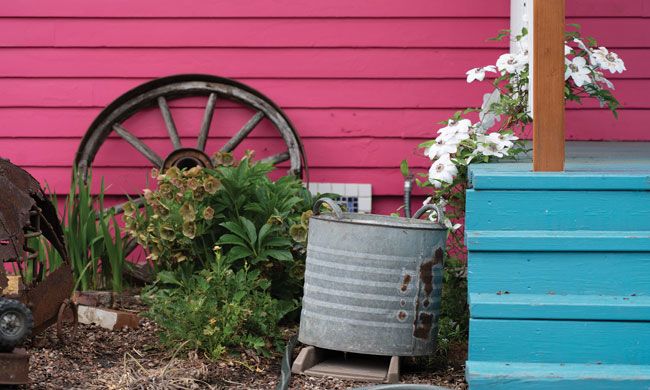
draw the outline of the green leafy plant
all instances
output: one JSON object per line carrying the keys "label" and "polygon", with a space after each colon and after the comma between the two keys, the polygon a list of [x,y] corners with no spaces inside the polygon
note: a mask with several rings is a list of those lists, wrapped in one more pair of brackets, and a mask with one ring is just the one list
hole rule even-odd
{"label": "green leafy plant", "polygon": [[282,348],[283,341],[278,324],[284,316],[298,306],[297,301],[278,300],[272,297],[269,290],[271,284],[269,280],[262,277],[260,270],[253,270],[247,262],[235,272],[232,259],[221,255],[221,247],[215,247],[214,257],[210,260],[206,259],[205,269],[180,279],[178,271],[159,271],[157,283],[143,293],[143,300],[150,308],[145,315],[155,321],[161,328],[161,341],[170,348],[177,348],[179,344],[187,349],[204,351],[209,358],[218,359],[230,350],[242,348],[253,349],[258,353],[268,356],[274,351]]}
{"label": "green leafy plant", "polygon": [[125,229],[149,251],[148,258],[155,263],[160,270],[174,270],[188,278],[197,270],[205,268],[212,256],[211,249],[215,244],[221,245],[225,256],[235,269],[241,269],[245,263],[272,282],[273,296],[289,299],[299,296],[302,287],[308,215],[314,199],[304,187],[299,179],[289,176],[272,181],[268,177],[274,166],[263,163],[254,163],[248,153],[240,162],[233,162],[232,156],[223,153],[218,160],[223,163],[212,169],[203,169],[199,167],[183,170],[173,167],[163,173],[153,172],[153,176],[157,179],[157,188],[144,190],[145,208],[139,213],[134,204],[126,205],[124,217]]}

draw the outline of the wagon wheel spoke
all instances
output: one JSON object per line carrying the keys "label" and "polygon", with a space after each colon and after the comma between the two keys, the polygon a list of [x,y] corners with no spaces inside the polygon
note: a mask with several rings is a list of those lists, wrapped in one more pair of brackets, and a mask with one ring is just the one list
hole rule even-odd
{"label": "wagon wheel spoke", "polygon": [[287,151],[271,156],[267,157],[259,161],[263,163],[268,163],[274,165],[278,164],[282,162],[287,161],[290,159],[290,155],[288,151]]}
{"label": "wagon wheel spoke", "polygon": [[197,149],[205,152],[205,148],[214,112],[214,108],[217,100],[217,93],[211,93],[209,97],[207,102],[201,127],[198,138],[197,145]]}
{"label": "wagon wheel spoke", "polygon": [[180,149],[182,146],[173,118],[166,99],[161,95],[157,100],[160,109],[168,132],[171,140],[175,149]]}
{"label": "wagon wheel spoke", "polygon": [[148,159],[155,166],[160,168],[163,164],[163,159],[150,148],[139,139],[127,130],[120,124],[114,124],[113,129],[117,134],[131,145],[138,151]]}
{"label": "wagon wheel spoke", "polygon": [[226,152],[230,152],[236,148],[250,133],[260,122],[264,117],[264,112],[259,111],[228,141],[219,151]]}

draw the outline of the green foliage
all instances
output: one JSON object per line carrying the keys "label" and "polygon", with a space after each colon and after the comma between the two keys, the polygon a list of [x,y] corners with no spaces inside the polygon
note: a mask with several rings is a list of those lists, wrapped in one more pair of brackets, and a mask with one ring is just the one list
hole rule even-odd
{"label": "green foliage", "polygon": [[[71,186],[61,218],[66,247],[76,284],[74,289],[87,290],[102,290],[107,289],[118,292],[124,289],[123,272],[128,265],[125,259],[125,249],[127,242],[122,234],[113,209],[104,210],[104,191],[103,180],[99,194],[95,196],[91,195],[92,178],[91,173],[85,181],[74,171],[72,177]],[[30,239],[29,246],[38,252],[38,256],[34,261],[29,263],[26,275],[26,283],[41,280],[48,274],[58,268],[62,262],[60,255],[43,236]],[[37,267],[35,262],[44,267],[42,272],[34,274]],[[57,205],[57,198],[54,193],[50,198],[53,204]]]}
{"label": "green foliage", "polygon": [[439,353],[446,353],[452,344],[465,341],[469,332],[469,314],[467,302],[467,286],[466,269],[462,264],[451,259],[446,262],[444,273],[444,281],[441,302],[441,309],[439,322],[438,343],[438,347]]}
{"label": "green foliage", "polygon": [[95,196],[91,195],[92,177],[91,173],[84,181],[75,170],[72,176],[70,192],[67,197],[64,211],[63,226],[67,249],[76,282],[76,287],[82,290],[95,290],[108,289],[118,292],[123,290],[123,271],[126,266],[125,253],[126,240],[122,236],[121,229],[115,217],[114,209],[104,210],[104,186],[102,181],[99,194]]}
{"label": "green foliage", "polygon": [[[262,277],[260,270],[254,270],[246,263],[237,271],[233,271],[233,259],[221,255],[221,248],[217,247],[215,251],[215,260],[206,262],[206,268],[194,274],[181,278],[177,272],[169,271],[160,271],[156,284],[143,293],[143,298],[149,309],[145,315],[155,321],[162,328],[161,341],[170,348],[177,348],[179,344],[189,350],[197,349],[205,352],[208,357],[218,359],[230,349],[247,348],[267,356],[274,350],[282,350],[282,336],[277,325],[285,315],[298,307],[297,301],[278,300],[271,297],[270,290],[270,281]],[[245,242],[256,241],[247,235]],[[255,233],[246,229],[246,235]]]}
{"label": "green foliage", "polygon": [[146,210],[139,212],[132,206],[125,210],[124,219],[126,230],[149,250],[149,258],[162,270],[176,270],[183,277],[190,277],[196,271],[206,267],[214,244],[222,245],[224,255],[235,270],[239,270],[246,264],[272,282],[273,296],[284,299],[293,299],[301,294],[303,277],[308,218],[312,206],[315,200],[299,179],[289,176],[273,181],[267,177],[274,167],[269,164],[252,162],[249,154],[236,164],[231,156],[223,153],[218,160],[223,162],[213,169],[194,168],[182,171],[176,168],[171,168],[162,174],[155,171],[153,176],[157,179],[157,189],[145,191]]}

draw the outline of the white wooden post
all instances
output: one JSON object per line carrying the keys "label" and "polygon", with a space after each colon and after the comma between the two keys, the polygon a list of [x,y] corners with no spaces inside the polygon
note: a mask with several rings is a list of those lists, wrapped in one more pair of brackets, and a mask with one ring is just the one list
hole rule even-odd
{"label": "white wooden post", "polygon": [[523,42],[510,41],[510,52],[514,54],[518,54],[527,49],[530,60],[529,63],[529,90],[528,101],[529,115],[533,116],[533,81],[534,64],[532,60],[533,56],[533,40],[534,28],[532,28],[534,15],[533,8],[533,0],[511,0],[511,15],[510,30],[513,35],[517,35],[521,33],[524,28],[528,30],[528,34],[523,40]]}

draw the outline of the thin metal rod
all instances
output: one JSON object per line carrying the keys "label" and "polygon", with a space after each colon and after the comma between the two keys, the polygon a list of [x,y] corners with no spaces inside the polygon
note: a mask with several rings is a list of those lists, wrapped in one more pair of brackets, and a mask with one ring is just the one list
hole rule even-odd
{"label": "thin metal rod", "polygon": [[271,156],[267,157],[261,160],[260,161],[260,162],[265,163],[269,163],[273,165],[275,165],[285,161],[288,161],[290,159],[290,155],[288,151],[287,151]]}
{"label": "thin metal rod", "polygon": [[259,111],[228,141],[221,149],[221,151],[226,152],[230,152],[238,146],[264,117],[264,112]]}
{"label": "thin metal rod", "polygon": [[197,149],[204,151],[205,149],[209,131],[211,124],[214,112],[214,108],[217,100],[217,93],[211,93],[208,99],[206,106],[202,123],[198,138],[197,145]]}
{"label": "thin metal rod", "polygon": [[154,166],[158,167],[162,167],[163,163],[163,159],[150,148],[139,139],[127,130],[120,124],[114,124],[113,129],[118,135],[134,147],[138,151],[148,159]]}
{"label": "thin metal rod", "polygon": [[179,149],[182,147],[178,132],[174,122],[166,99],[161,95],[158,99],[158,103],[169,134],[171,140],[175,149]]}

